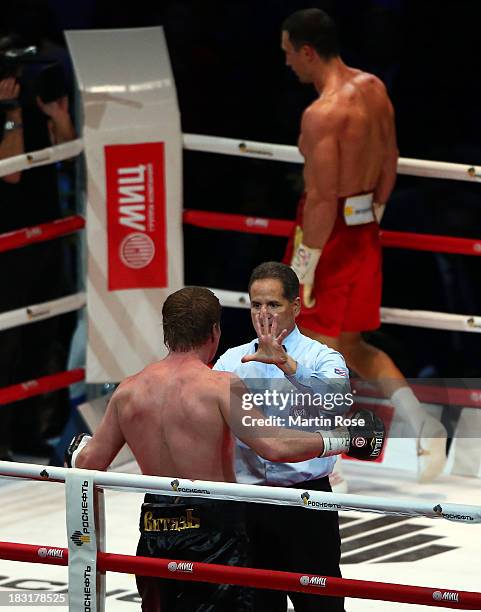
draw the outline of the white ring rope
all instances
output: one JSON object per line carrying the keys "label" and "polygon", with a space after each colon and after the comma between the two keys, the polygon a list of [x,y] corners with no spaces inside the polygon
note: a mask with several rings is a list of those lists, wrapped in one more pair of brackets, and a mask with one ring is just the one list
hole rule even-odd
{"label": "white ring rope", "polygon": [[[282,145],[252,141],[223,138],[193,134],[183,134],[183,140],[184,148],[188,150],[262,159],[295,163],[305,163],[297,147],[289,145]],[[472,166],[463,164],[413,159],[409,158],[399,158],[397,170],[399,174],[426,177],[477,182],[481,182],[481,167]]]}
{"label": "white ring rope", "polygon": [[[481,316],[461,315],[429,311],[409,310],[390,308],[381,308],[381,319],[384,323],[442,330],[459,331],[481,333]],[[69,312],[81,309],[86,306],[86,293],[77,293],[45,303],[24,307],[0,314],[0,331],[11,328],[49,318]],[[211,288],[224,307],[250,309],[250,301],[247,293]]]}
{"label": "white ring rope", "polygon": [[72,158],[80,154],[84,149],[83,139],[79,138],[68,142],[4,159],[0,161],[0,177],[13,173],[29,169],[35,167],[46,165]]}
{"label": "white ring rope", "polygon": [[[303,163],[303,159],[297,148],[293,146],[189,134],[183,134],[183,144],[185,149],[190,150],[298,163]],[[481,333],[481,316],[476,316],[390,308],[381,308],[381,321],[386,323],[427,328]],[[44,319],[82,308],[85,304],[85,294],[81,293],[45,303],[31,306],[0,314],[0,330],[11,328],[38,320]],[[82,138],[0,161],[0,177],[37,166],[44,165],[71,158],[81,153],[85,147]],[[399,158],[398,173],[409,175],[481,182],[481,168],[451,163]],[[213,289],[223,306],[249,308],[248,294],[218,289]]]}
{"label": "white ring rope", "polygon": [[[95,485],[102,488],[177,496],[197,497],[235,501],[242,501],[295,506],[311,509],[336,511],[341,510],[351,510],[396,515],[446,519],[451,521],[472,524],[481,522],[481,506],[465,505],[433,501],[429,502],[413,500],[405,501],[379,497],[332,493],[282,487],[275,487],[195,480],[177,478],[85,470],[92,477]],[[64,482],[68,468],[0,461],[0,476],[60,482]],[[308,497],[304,495],[307,491]]]}
{"label": "white ring rope", "polygon": [[442,330],[459,331],[481,333],[481,316],[462,315],[447,313],[443,313],[431,311],[409,310],[383,307],[381,310],[381,322],[386,323],[435,329]]}
{"label": "white ring rope", "polygon": [[80,309],[86,305],[86,294],[82,292],[40,304],[24,307],[0,314],[0,331],[35,322]]}
{"label": "white ring rope", "polygon": [[[303,163],[303,158],[296,146],[260,142],[191,134],[183,134],[183,147],[187,150],[222,154],[295,163]],[[85,149],[82,137],[68,142],[5,159],[0,161],[0,177],[16,172],[26,170],[32,167],[50,164],[77,156]],[[481,167],[471,165],[406,158],[400,158],[398,162],[398,173],[406,175],[468,181],[481,182]]]}
{"label": "white ring rope", "polygon": [[[481,316],[461,315],[428,311],[410,310],[391,308],[381,308],[381,319],[383,323],[395,324],[443,330],[460,331],[481,333]],[[213,288],[209,289],[216,295],[223,306],[237,308],[250,308],[250,301],[248,293]]]}
{"label": "white ring rope", "polygon": [[245,141],[228,138],[224,138],[191,134],[183,134],[183,145],[184,149],[193,151],[215,153],[228,155],[287,162],[302,164],[304,160],[297,147],[289,145],[283,145],[253,141]]}

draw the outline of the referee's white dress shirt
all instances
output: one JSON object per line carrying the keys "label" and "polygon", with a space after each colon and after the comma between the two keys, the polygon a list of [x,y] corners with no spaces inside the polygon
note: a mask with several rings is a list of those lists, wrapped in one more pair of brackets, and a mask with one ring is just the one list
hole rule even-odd
{"label": "referee's white dress shirt", "polygon": [[[286,337],[283,344],[287,352],[297,363],[296,375],[287,378],[277,366],[258,362],[241,363],[241,357],[254,353],[257,338],[248,343],[227,350],[216,362],[214,370],[233,372],[242,379],[263,379],[261,384],[269,386],[269,379],[284,379],[286,387],[289,391],[304,390],[310,387],[314,393],[324,381],[336,379],[348,385],[348,372],[344,359],[341,354],[324,345],[301,334],[297,327]],[[237,439],[236,452],[236,469],[237,479],[239,483],[287,486],[323,477],[331,472],[335,461],[335,457],[318,458],[296,463],[274,463],[263,459],[241,441]],[[345,411],[346,407],[330,410],[330,415],[339,414]],[[283,381],[275,381],[283,386]],[[280,388],[277,383],[274,388]]]}

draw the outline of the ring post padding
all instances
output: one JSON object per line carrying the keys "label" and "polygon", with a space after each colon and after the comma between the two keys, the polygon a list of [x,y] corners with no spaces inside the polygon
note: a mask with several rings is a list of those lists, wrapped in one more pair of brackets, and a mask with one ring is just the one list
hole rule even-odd
{"label": "ring post padding", "polygon": [[97,576],[97,534],[95,518],[94,489],[95,472],[87,470],[71,469],[66,472],[65,478],[66,490],[66,518],[69,558],[68,572],[69,584],[69,612],[88,609],[92,612],[102,612],[103,608],[99,601],[102,589],[97,590],[97,581],[102,582],[101,578]]}
{"label": "ring post padding", "polygon": [[74,30],[64,33],[73,64],[84,116],[83,135],[87,173],[87,327],[87,349],[86,380],[93,383],[118,382],[166,354],[159,324],[159,308],[170,293],[184,286],[182,215],[182,132],[174,78],[164,32],[161,27],[101,30]]}
{"label": "ring post padding", "polygon": [[[105,504],[105,498],[104,491],[94,486],[94,504],[95,530],[97,546],[97,551],[102,552],[106,552],[106,527]],[[106,570],[102,568],[102,571],[97,564],[96,578],[97,598],[97,608],[98,612],[105,612],[106,590]]]}

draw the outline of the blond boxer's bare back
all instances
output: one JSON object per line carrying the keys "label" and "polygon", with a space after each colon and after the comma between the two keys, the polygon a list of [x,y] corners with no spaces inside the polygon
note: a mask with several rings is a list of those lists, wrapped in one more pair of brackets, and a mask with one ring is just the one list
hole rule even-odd
{"label": "blond boxer's bare back", "polygon": [[329,164],[329,158],[316,159],[312,154],[310,142],[318,136],[319,123],[324,123],[337,140],[338,156],[336,163],[337,197],[343,197],[374,190],[378,184],[387,157],[397,152],[395,140],[393,108],[382,82],[373,75],[345,66],[316,101],[307,108],[303,116],[299,141],[299,147],[306,159],[305,174],[306,191],[309,191],[321,164]]}
{"label": "blond boxer's bare back", "polygon": [[186,355],[153,364],[120,385],[114,399],[120,427],[143,473],[154,475],[174,475],[187,478],[222,481],[235,481],[233,466],[233,438],[221,412],[221,402],[228,392],[229,376],[219,376],[199,360]]}
{"label": "blond boxer's bare back", "polygon": [[221,404],[225,405],[229,394],[230,375],[213,371],[192,352],[171,354],[163,360],[150,365],[137,374],[124,380],[114,393],[110,401],[104,418],[88,447],[91,457],[83,456],[89,468],[92,461],[101,469],[105,469],[123,444],[127,443],[136,459],[143,474],[220,481],[235,481],[233,466],[233,438],[222,413]]}
{"label": "blond boxer's bare back", "polygon": [[[318,434],[266,426],[242,427],[241,422],[245,413],[241,406],[242,381],[230,373],[213,371],[193,352],[172,353],[164,359],[149,366],[136,375],[128,378],[122,382],[112,396],[103,419],[92,438],[76,459],[76,467],[105,470],[125,443],[129,446],[140,467],[143,474],[205,480],[235,482],[233,428],[240,439],[268,461],[302,461],[319,456],[323,449],[323,444]],[[231,384],[235,380],[238,394],[231,394]],[[261,413],[251,409],[248,415],[262,417]]]}

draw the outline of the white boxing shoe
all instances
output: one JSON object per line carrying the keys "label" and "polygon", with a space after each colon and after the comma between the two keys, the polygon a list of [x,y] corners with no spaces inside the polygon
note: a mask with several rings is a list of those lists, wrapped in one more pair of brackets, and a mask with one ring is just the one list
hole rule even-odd
{"label": "white boxing shoe", "polygon": [[348,486],[347,482],[344,477],[342,467],[342,460],[340,455],[337,455],[333,470],[329,475],[329,481],[331,488],[334,493],[341,494],[348,492]]}
{"label": "white boxing shoe", "polygon": [[447,460],[446,451],[447,432],[445,428],[439,421],[427,414],[426,414],[416,441],[418,461],[418,473],[417,478],[418,482],[423,483],[431,482],[442,473]]}

